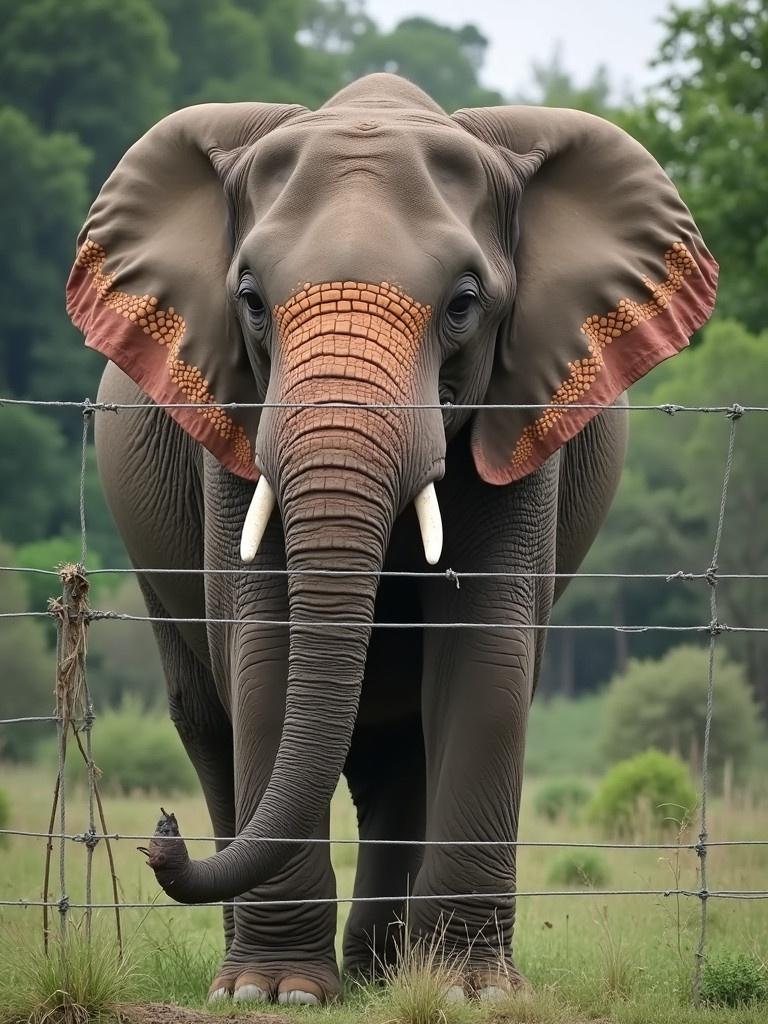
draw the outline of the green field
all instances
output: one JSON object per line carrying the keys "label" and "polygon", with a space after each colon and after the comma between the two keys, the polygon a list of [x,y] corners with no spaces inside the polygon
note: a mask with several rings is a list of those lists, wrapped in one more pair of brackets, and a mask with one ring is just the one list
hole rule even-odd
{"label": "green field", "polygon": [[[520,898],[515,948],[518,964],[534,985],[536,996],[495,1010],[475,1006],[459,1010],[457,1019],[567,1021],[594,1019],[627,1022],[704,1020],[765,1021],[765,1008],[690,1010],[690,977],[699,925],[699,901],[693,897],[576,895]],[[122,911],[128,950],[138,965],[137,999],[202,1006],[221,941],[218,908],[158,908]],[[606,888],[629,889],[697,888],[697,859],[693,851],[605,851],[599,854],[607,873]],[[709,953],[742,952],[764,959],[768,956],[768,903],[712,900],[709,906]],[[3,787],[10,798],[13,827],[31,830],[45,830],[50,809],[52,773],[39,768],[4,766]],[[45,841],[14,836],[0,847],[0,899],[41,898]],[[768,880],[768,847],[713,848],[709,855],[710,889],[764,889]],[[726,802],[715,800],[711,810],[711,837],[735,839],[768,837],[768,808],[744,792]],[[1,907],[2,985],[12,984],[15,965],[41,937],[41,910]],[[123,900],[165,902],[132,839],[113,844]],[[153,828],[161,796],[108,797],[105,802],[110,833],[143,833]],[[533,780],[525,793],[520,839],[599,841],[587,825],[542,820],[532,811],[537,780]],[[334,1021],[399,1019],[384,995],[358,991],[349,993],[344,1008],[293,1012]],[[519,890],[526,891],[553,888],[548,877],[559,850],[524,848],[519,853]],[[162,795],[162,801],[174,809],[186,834],[207,834],[210,828],[201,797]],[[67,845],[67,893],[73,903],[83,899],[85,851],[81,844]],[[350,896],[353,881],[354,846],[335,846],[333,853],[340,897]],[[334,837],[354,836],[354,815],[346,792],[338,792],[334,804]],[[94,854],[94,899],[107,902],[112,899],[103,843]],[[68,830],[78,832],[88,824],[84,791],[68,792]],[[99,943],[111,941],[112,911],[99,911]],[[58,850],[53,851],[53,896],[58,896]],[[194,844],[198,855],[209,852],[209,844]],[[340,906],[339,931],[343,925],[348,907]],[[83,912],[72,911],[76,923]]]}

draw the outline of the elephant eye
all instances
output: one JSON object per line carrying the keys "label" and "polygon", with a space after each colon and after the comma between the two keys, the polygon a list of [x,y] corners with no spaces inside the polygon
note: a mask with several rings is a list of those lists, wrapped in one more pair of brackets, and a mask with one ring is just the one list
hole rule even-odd
{"label": "elephant eye", "polygon": [[237,293],[237,298],[245,305],[249,319],[254,328],[259,329],[263,328],[267,319],[267,309],[263,299],[256,288],[254,280],[248,276],[241,280]]}
{"label": "elephant eye", "polygon": [[477,306],[479,298],[479,291],[474,281],[464,281],[447,306],[446,315],[449,326],[456,330],[461,330],[466,327]]}

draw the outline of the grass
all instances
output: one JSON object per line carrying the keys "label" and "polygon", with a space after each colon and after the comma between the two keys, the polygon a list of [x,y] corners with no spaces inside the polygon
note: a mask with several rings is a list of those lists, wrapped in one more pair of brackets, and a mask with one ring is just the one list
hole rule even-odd
{"label": "grass", "polygon": [[[277,1007],[272,1011],[298,1020],[342,1024],[363,1020],[379,1024],[443,1024],[525,1022],[545,1024],[582,1024],[590,1018],[619,1024],[757,1023],[765,1021],[766,1007],[691,1009],[690,979],[699,921],[698,900],[671,896],[600,897],[584,885],[567,896],[519,898],[515,939],[516,962],[533,984],[533,993],[516,994],[499,1006],[443,1006],[424,976],[423,952],[406,960],[383,990],[350,986],[343,1005],[314,1011]],[[57,949],[46,965],[35,953],[41,937],[41,914],[38,908],[0,907],[0,1021],[20,1019],[42,1024],[48,994],[65,988],[79,1005],[108,1004],[118,999],[99,979],[117,983],[139,999],[201,1008],[221,947],[220,911],[206,907],[123,911],[123,921],[131,968],[122,980],[113,965],[111,911],[98,912],[98,961],[88,976],[76,946],[73,965],[62,962]],[[698,888],[698,861],[693,851],[606,850],[601,855],[615,888]],[[761,901],[709,900],[709,950],[714,957],[740,953],[764,963],[768,958],[768,907]],[[51,774],[46,768],[3,766],[3,786],[9,797],[14,828],[45,831],[50,810]],[[45,841],[13,836],[0,850],[0,899],[41,898]],[[768,848],[754,846],[709,849],[709,878],[712,889],[759,889],[768,875]],[[742,792],[726,802],[716,800],[711,804],[710,831],[713,838],[763,838],[768,836],[768,805]],[[113,843],[122,899],[138,902],[164,901],[133,839]],[[550,822],[534,812],[538,780],[532,779],[524,793],[520,839],[595,841],[600,838],[587,823]],[[161,796],[131,795],[106,797],[108,828],[121,833],[145,833],[154,827]],[[521,891],[549,889],[548,877],[562,850],[523,847],[519,852],[518,884]],[[202,799],[196,793],[171,797],[164,792],[161,799],[176,812],[185,834],[207,834],[210,828]],[[84,897],[84,846],[67,845],[67,893],[73,903]],[[332,855],[340,897],[352,894],[355,847],[333,846]],[[333,800],[333,831],[337,838],[354,836],[354,814],[347,794],[342,789]],[[111,889],[103,842],[94,856],[94,899],[110,903]],[[85,793],[71,790],[67,795],[68,828],[80,832],[88,824]],[[51,1024],[80,1024],[85,1018],[51,1015]],[[212,853],[212,843],[194,843],[196,856]],[[102,994],[90,999],[78,976]],[[58,857],[54,850],[54,894],[58,894]],[[349,908],[339,907],[339,934]],[[83,912],[71,912],[75,927]]]}

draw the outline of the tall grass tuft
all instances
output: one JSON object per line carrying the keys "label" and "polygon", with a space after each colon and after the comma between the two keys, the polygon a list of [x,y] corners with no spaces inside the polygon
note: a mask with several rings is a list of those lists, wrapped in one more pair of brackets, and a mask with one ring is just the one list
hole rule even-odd
{"label": "tall grass tuft", "polygon": [[9,942],[0,960],[0,1024],[85,1024],[99,1016],[110,1015],[115,1005],[136,998],[138,977],[135,965],[129,958],[120,959],[113,942],[95,935],[90,946],[79,932],[71,927],[67,939],[53,939],[47,956],[39,942]]}
{"label": "tall grass tuft", "polygon": [[452,956],[446,951],[443,932],[439,931],[429,939],[413,939],[406,927],[403,945],[394,964],[384,966],[383,977],[387,987],[385,996],[388,1024],[463,1024],[470,1019],[471,1011],[463,1002],[452,1000],[451,996],[463,988],[463,977],[466,966],[466,958]]}

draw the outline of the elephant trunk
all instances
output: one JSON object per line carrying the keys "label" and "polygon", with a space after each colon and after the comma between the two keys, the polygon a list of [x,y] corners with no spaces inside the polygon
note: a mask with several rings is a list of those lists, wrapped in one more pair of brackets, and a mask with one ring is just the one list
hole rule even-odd
{"label": "elephant trunk", "polygon": [[[423,444],[438,431],[421,428],[413,414],[377,408],[316,408],[265,409],[259,431],[259,464],[277,493],[283,520],[289,576],[290,646],[284,726],[270,781],[254,814],[237,839],[211,859],[191,862],[181,839],[158,839],[150,849],[150,863],[167,894],[183,903],[232,898],[263,882],[280,868],[289,852],[276,838],[300,841],[310,837],[328,804],[343,769],[357,715],[378,581],[393,522],[400,508],[441,475],[444,440],[440,419],[437,444]],[[283,402],[353,403],[358,406],[413,403],[412,395],[390,387],[392,373],[371,374],[372,345],[359,363],[349,349],[349,336],[342,334],[343,359],[335,360],[335,333],[317,345],[324,373],[312,374],[312,357],[297,361],[300,371],[295,377],[283,367],[278,394]],[[436,541],[439,517],[433,491],[420,501],[419,516],[434,559],[440,554]],[[265,489],[256,497],[256,518],[267,494]],[[382,361],[389,357],[382,346]]]}

